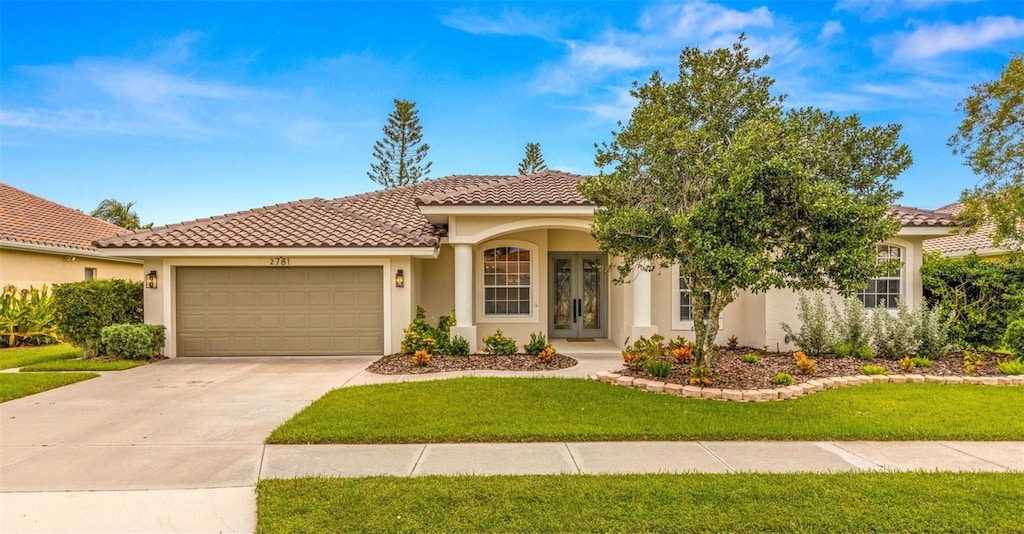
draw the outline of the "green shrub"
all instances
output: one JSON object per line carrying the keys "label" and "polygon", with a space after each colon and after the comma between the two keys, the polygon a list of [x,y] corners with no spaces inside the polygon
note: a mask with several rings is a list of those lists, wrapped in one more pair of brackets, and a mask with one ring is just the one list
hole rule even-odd
{"label": "green shrub", "polygon": [[163,325],[135,324],[115,324],[101,329],[101,344],[104,348],[106,354],[128,359],[146,359],[153,356],[159,355],[163,347],[165,334]]}
{"label": "green shrub", "polygon": [[868,347],[871,334],[871,325],[870,316],[867,309],[858,297],[848,297],[844,299],[843,310],[839,310],[838,306],[833,301],[832,306],[833,315],[832,319],[833,329],[837,338],[837,345],[844,344],[852,348],[849,355],[855,355],[856,348],[863,347]]}
{"label": "green shrub", "polygon": [[648,338],[642,336],[630,345],[627,338],[625,349],[622,352],[623,359],[627,366],[634,369],[642,369],[647,361],[664,357],[672,357],[675,347],[685,348],[687,342],[680,337],[666,346],[664,342],[665,338],[657,333]]}
{"label": "green shrub", "polygon": [[510,355],[516,353],[518,345],[514,338],[504,336],[500,329],[491,335],[483,338],[485,353],[493,355]]}
{"label": "green shrub", "polygon": [[55,285],[53,295],[56,302],[57,322],[62,338],[82,348],[85,356],[90,357],[96,355],[100,348],[101,328],[117,324],[137,324],[143,322],[143,283],[124,280],[98,279],[86,281],[60,284]]}
{"label": "green shrub", "polygon": [[32,287],[20,290],[11,285],[6,285],[0,295],[0,347],[14,347],[20,345],[41,345],[59,342],[57,325],[56,306],[54,298],[45,285],[40,289]]}
{"label": "green shrub", "polygon": [[455,356],[467,356],[470,351],[470,346],[468,340],[460,336],[456,336],[450,340],[448,354]]}
{"label": "green shrub", "polygon": [[669,360],[659,358],[646,361],[645,367],[648,373],[655,377],[662,378],[666,377],[671,373],[672,365],[671,361]]}
{"label": "green shrub", "polygon": [[999,362],[997,366],[1000,372],[1006,375],[1024,375],[1024,361],[1016,360],[1009,360],[1011,361]]}
{"label": "green shrub", "polygon": [[531,333],[530,342],[524,345],[524,349],[526,353],[532,356],[537,356],[547,348],[548,344],[545,336],[543,332],[536,333]]}
{"label": "green shrub", "polygon": [[873,338],[875,348],[879,356],[890,359],[897,359],[914,352],[916,348],[914,336],[916,329],[916,318],[909,310],[904,302],[900,302],[898,309],[895,315],[884,309],[874,309],[872,316]]}
{"label": "green shrub", "polygon": [[931,359],[924,357],[914,357],[910,359],[915,368],[929,368],[933,366],[933,363]]}
{"label": "green shrub", "polygon": [[794,384],[794,378],[790,373],[780,372],[774,376],[772,380],[772,384],[778,386],[788,386]]}
{"label": "green shrub", "polygon": [[885,367],[877,365],[865,365],[862,369],[863,374],[871,376],[872,375],[887,375],[888,373]]}
{"label": "green shrub", "polygon": [[831,350],[835,345],[834,334],[829,327],[828,313],[825,304],[823,295],[815,292],[813,302],[804,293],[799,296],[799,307],[798,314],[801,324],[799,332],[794,332],[788,324],[780,323],[781,328],[790,336],[796,346],[802,351],[812,355],[822,354]]}
{"label": "green shrub", "polygon": [[741,361],[748,364],[755,364],[759,362],[760,358],[755,354],[751,353],[747,353],[742,356]]}
{"label": "green shrub", "polygon": [[856,357],[863,360],[868,360],[873,359],[876,355],[875,351],[868,345],[863,343],[854,345],[844,342],[840,342],[835,347],[833,352],[836,356],[843,357]]}
{"label": "green shrub", "polygon": [[947,317],[940,305],[930,307],[923,305],[915,311],[915,334],[916,354],[928,358],[940,358],[948,354],[952,347],[949,342],[949,332],[952,317]]}
{"label": "green shrub", "polygon": [[955,345],[962,347],[999,346],[1008,323],[1018,319],[1024,319],[1024,263],[1004,263],[985,261],[973,254],[962,258],[944,258],[936,254],[927,254],[921,268],[924,298],[932,305],[941,306],[952,318],[951,337]]}
{"label": "green shrub", "polygon": [[405,335],[401,344],[401,353],[406,354],[412,354],[420,350],[425,350],[433,354],[446,354],[450,352],[450,329],[454,322],[454,314],[439,316],[437,328],[432,326],[426,321],[426,311],[418,305],[415,319],[404,331]]}
{"label": "green shrub", "polygon": [[1024,361],[1024,319],[1019,319],[1008,324],[1003,337],[1003,342],[1007,349],[1020,361]]}

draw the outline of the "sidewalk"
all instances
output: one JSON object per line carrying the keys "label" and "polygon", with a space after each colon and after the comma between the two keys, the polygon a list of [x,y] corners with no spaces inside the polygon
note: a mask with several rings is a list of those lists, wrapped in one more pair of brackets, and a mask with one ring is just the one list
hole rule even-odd
{"label": "sidewalk", "polygon": [[638,473],[705,473],[760,472],[766,473],[923,470],[956,471],[1024,472],[1024,442],[729,442],[613,442],[356,445],[269,445],[265,447],[260,478],[291,478],[307,476],[338,477],[452,475],[464,474],[487,475]]}

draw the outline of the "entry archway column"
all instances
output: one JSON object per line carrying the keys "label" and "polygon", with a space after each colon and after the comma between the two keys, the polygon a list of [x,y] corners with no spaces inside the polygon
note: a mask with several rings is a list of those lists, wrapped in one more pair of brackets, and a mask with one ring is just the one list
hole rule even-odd
{"label": "entry archway column", "polygon": [[451,328],[451,337],[460,336],[469,341],[470,353],[476,352],[478,347],[477,331],[473,316],[473,286],[474,282],[473,269],[473,245],[468,243],[455,243],[454,248],[454,297],[456,326]]}
{"label": "entry archway column", "polygon": [[631,283],[632,295],[632,312],[633,318],[630,333],[630,340],[634,341],[642,337],[649,337],[657,333],[657,327],[651,324],[651,293],[652,289],[651,272],[646,269],[647,264],[643,263],[635,267],[633,279]]}

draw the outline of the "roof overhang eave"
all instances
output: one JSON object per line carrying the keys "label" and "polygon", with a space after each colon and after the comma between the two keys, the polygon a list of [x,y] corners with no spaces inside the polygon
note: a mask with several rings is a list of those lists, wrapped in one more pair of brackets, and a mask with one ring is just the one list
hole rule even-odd
{"label": "roof overhang eave", "polygon": [[113,254],[109,254],[99,250],[92,250],[58,246],[52,245],[45,245],[4,240],[0,242],[0,248],[55,255],[79,257],[84,257],[137,264],[141,264],[142,260],[132,257],[135,255]]}
{"label": "roof overhang eave", "polygon": [[951,232],[951,228],[947,226],[902,226],[896,235],[900,236],[939,237],[949,235]]}
{"label": "roof overhang eave", "polygon": [[268,247],[220,248],[209,247],[139,248],[99,248],[100,254],[104,256],[125,255],[136,258],[171,257],[359,257],[404,256],[428,258],[436,258],[439,252],[439,246],[422,246],[418,247],[312,247],[302,248]]}

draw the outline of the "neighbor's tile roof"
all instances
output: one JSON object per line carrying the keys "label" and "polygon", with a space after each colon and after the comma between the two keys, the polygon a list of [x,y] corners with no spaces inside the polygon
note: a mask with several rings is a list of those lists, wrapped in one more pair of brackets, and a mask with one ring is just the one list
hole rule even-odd
{"label": "neighbor's tile roof", "polygon": [[[944,237],[924,240],[924,249],[929,252],[936,251],[944,254],[963,253],[978,251],[995,251],[992,240],[995,230],[995,223],[988,222],[981,225],[976,233],[969,234],[952,234]],[[937,209],[936,211],[948,214],[954,218],[963,211],[964,206],[960,201]],[[999,248],[998,253],[1004,252]]]}
{"label": "neighbor's tile roof", "polygon": [[66,248],[70,249],[94,251],[93,241],[128,231],[108,222],[87,215],[79,211],[42,198],[5,184],[0,183],[0,242],[10,242]]}
{"label": "neighbor's tile roof", "polygon": [[[592,204],[579,193],[576,186],[583,177],[554,170],[521,176],[452,176],[405,186],[330,200],[315,198],[166,226],[102,240],[96,244],[104,248],[253,248],[418,247],[434,247],[445,234],[447,229],[432,225],[417,206],[513,205],[524,206],[587,206]],[[902,223],[911,226],[945,226],[945,216],[934,212],[892,206]]]}

